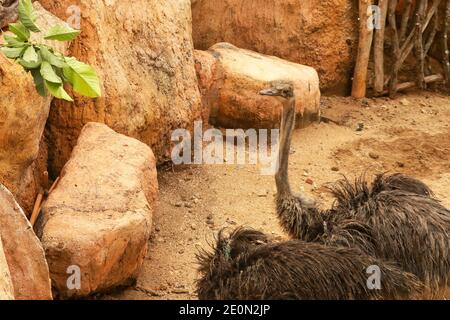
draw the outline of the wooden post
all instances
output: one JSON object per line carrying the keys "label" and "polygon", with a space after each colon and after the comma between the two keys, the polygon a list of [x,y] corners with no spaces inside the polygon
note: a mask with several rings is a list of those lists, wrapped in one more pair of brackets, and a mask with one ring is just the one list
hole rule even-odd
{"label": "wooden post", "polygon": [[372,15],[371,8],[372,0],[359,0],[359,18],[360,22],[359,31],[359,39],[357,59],[354,73],[352,89],[352,96],[356,98],[364,98],[366,95],[366,85],[368,67],[373,37],[373,29],[369,28],[368,22]]}
{"label": "wooden post", "polygon": [[374,89],[376,93],[381,93],[384,88],[384,43],[386,20],[389,0],[379,0],[378,4],[380,8],[380,19],[378,28],[375,30],[374,43],[374,66],[375,72]]}
{"label": "wooden post", "polygon": [[396,0],[392,0],[389,2],[388,15],[389,23],[392,30],[392,54],[394,63],[391,74],[390,78],[389,89],[389,94],[392,99],[397,92],[398,74],[401,65],[400,61],[400,47],[397,27],[396,16],[396,9],[398,1]]}
{"label": "wooden post", "polygon": [[449,59],[448,38],[449,25],[450,15],[450,0],[446,0],[446,8],[445,13],[443,16],[444,21],[443,22],[443,27],[442,34],[443,32],[441,48],[442,46],[442,65],[443,67],[446,84],[450,83],[450,70]]}
{"label": "wooden post", "polygon": [[41,209],[41,205],[43,200],[43,193],[39,193],[35,202],[35,203],[30,220],[30,223],[33,228],[34,226],[34,225],[39,215]]}
{"label": "wooden post", "polygon": [[415,45],[416,53],[416,57],[418,61],[417,68],[417,86],[422,90],[425,86],[425,80],[424,82],[425,74],[425,60],[423,38],[423,33],[422,28],[424,24],[425,15],[425,11],[427,6],[427,0],[419,0],[418,4],[416,25],[417,30],[416,33]]}
{"label": "wooden post", "polygon": [[[413,88],[417,85],[417,81],[409,81],[411,82],[406,82],[398,84],[396,88],[396,92],[406,90],[412,88]],[[444,81],[444,77],[440,74],[436,74],[438,75],[434,75],[426,76],[424,79],[425,83],[428,84]],[[389,94],[389,90],[385,90],[381,95],[385,95]]]}
{"label": "wooden post", "polygon": [[407,30],[409,20],[411,12],[412,2],[412,0],[406,0],[406,2],[401,24],[399,36],[399,41],[401,44],[404,43],[405,38]]}

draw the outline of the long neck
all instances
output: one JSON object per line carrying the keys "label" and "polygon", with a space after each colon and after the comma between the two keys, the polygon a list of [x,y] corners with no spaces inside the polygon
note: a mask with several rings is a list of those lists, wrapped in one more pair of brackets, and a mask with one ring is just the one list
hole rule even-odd
{"label": "long neck", "polygon": [[291,189],[289,184],[288,173],[288,166],[292,136],[295,125],[296,109],[295,102],[295,98],[293,97],[284,102],[283,111],[280,129],[281,132],[280,147],[278,159],[279,166],[278,171],[275,177],[277,187],[278,195],[291,195]]}

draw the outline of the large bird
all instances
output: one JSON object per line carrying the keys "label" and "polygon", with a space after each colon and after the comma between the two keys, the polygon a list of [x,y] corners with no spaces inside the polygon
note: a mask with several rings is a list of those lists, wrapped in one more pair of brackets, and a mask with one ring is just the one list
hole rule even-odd
{"label": "large bird", "polygon": [[[263,233],[250,229],[238,228],[227,237],[221,230],[212,251],[202,251],[198,256],[201,277],[197,282],[197,293],[200,300],[210,300],[300,299],[304,300],[321,299],[332,300],[355,299],[391,299],[412,297],[422,289],[422,284],[413,274],[405,272],[397,267],[366,254],[355,248],[338,247],[296,240],[274,243]],[[375,266],[380,272],[380,287],[370,286],[370,275],[366,272]]]}
{"label": "large bird", "polygon": [[311,242],[318,242],[326,245],[337,246],[355,247],[372,256],[397,263],[403,270],[413,273],[431,289],[434,290],[450,284],[450,212],[433,195],[430,189],[419,180],[401,174],[376,176],[371,184],[361,177],[352,184],[347,178],[337,182],[330,189],[335,198],[334,204],[330,210],[321,210],[317,207],[316,202],[303,193],[297,194],[292,192],[288,177],[288,165],[292,135],[295,127],[296,113],[294,87],[289,81],[279,81],[272,83],[270,88],[262,90],[259,94],[276,97],[283,105],[278,171],[275,177],[277,189],[276,206],[279,220],[283,228],[293,238]]}

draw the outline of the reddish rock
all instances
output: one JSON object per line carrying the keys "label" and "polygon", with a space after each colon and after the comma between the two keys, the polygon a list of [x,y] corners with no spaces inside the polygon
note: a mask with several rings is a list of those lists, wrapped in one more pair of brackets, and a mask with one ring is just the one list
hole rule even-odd
{"label": "reddish rock", "polygon": [[219,74],[220,70],[218,60],[213,55],[208,52],[197,50],[195,50],[194,55],[195,65],[200,93],[202,98],[202,120],[204,124],[208,124],[211,116],[211,111],[213,111],[212,117],[215,119],[217,115],[217,100],[219,88],[221,85],[221,75]]}
{"label": "reddish rock", "polygon": [[11,277],[10,273],[5,254],[4,253],[1,237],[0,235],[0,300],[13,300],[14,298],[14,291]]}
{"label": "reddish rock", "polygon": [[281,103],[275,98],[260,95],[259,91],[269,85],[272,81],[281,80],[291,80],[294,84],[296,97],[299,127],[304,126],[318,118],[320,111],[320,98],[319,81],[317,73],[313,68],[297,64],[277,58],[238,48],[230,44],[220,43],[213,46],[207,51],[195,51],[199,83],[203,97],[203,102],[210,111],[210,120],[212,124],[227,128],[275,128],[279,126],[282,107]]}
{"label": "reddish rock", "polygon": [[13,196],[4,186],[0,184],[0,235],[3,242],[3,248],[9,268],[14,289],[14,296],[16,300],[47,300],[52,298],[51,286],[48,267],[42,247],[23,211],[15,200]]}
{"label": "reddish rock", "polygon": [[[60,180],[56,188],[50,195],[36,226],[47,256],[53,285],[60,297],[82,297],[126,284],[136,278],[146,254],[151,228],[151,222],[157,196],[158,187],[155,157],[149,147],[138,140],[116,133],[105,125],[97,123],[88,123],[83,129],[70,159],[62,171]],[[67,288],[68,268],[75,266],[81,269],[81,288]]]}
{"label": "reddish rock", "polygon": [[[42,186],[42,173],[47,170],[46,160],[41,161],[45,154],[45,150],[41,150],[40,145],[50,106],[52,97],[42,98],[37,92],[31,75],[25,72],[21,66],[8,59],[0,53],[0,183],[4,184],[14,195],[27,214],[31,213],[36,196]],[[52,26],[63,22],[41,7],[39,3],[35,1],[34,5],[38,18],[37,23],[44,32]],[[53,41],[47,41],[46,43],[61,52],[66,53],[68,43]],[[34,40],[39,39],[39,34],[33,34]],[[0,37],[0,45],[4,38]]]}
{"label": "reddish rock", "polygon": [[69,158],[81,130],[86,123],[94,121],[104,123],[116,131],[135,138],[151,146],[159,162],[170,158],[171,142],[171,134],[174,129],[192,127],[194,121],[201,118],[201,103],[194,66],[191,24],[192,18],[190,0],[169,1],[163,0],[106,1],[100,0],[41,0],[44,7],[63,19],[68,19],[74,14],[67,10],[71,6],[76,5],[80,8],[81,16],[80,25],[82,33],[71,46],[70,54],[95,67],[102,82],[102,98],[93,99],[76,96],[74,103],[56,100],[51,110],[46,132],[49,139],[49,161],[52,171],[58,173]]}
{"label": "reddish rock", "polygon": [[344,94],[348,93],[357,52],[358,32],[358,2],[346,0],[282,0],[250,0],[246,1],[238,0],[198,0],[192,1],[193,21],[193,36],[196,49],[206,50],[217,42],[228,42],[239,47],[282,58],[293,62],[311,66],[317,70],[320,76],[322,90]]}

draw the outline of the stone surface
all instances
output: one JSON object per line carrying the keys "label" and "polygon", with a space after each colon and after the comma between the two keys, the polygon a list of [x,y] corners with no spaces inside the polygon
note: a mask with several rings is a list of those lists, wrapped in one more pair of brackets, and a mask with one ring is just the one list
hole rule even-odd
{"label": "stone surface", "polygon": [[[0,53],[0,180],[15,196],[26,213],[30,214],[36,196],[41,186],[42,175],[46,168],[45,161],[37,162],[42,136],[49,112],[51,97],[43,98],[36,92],[31,75],[26,73],[21,66],[8,59]],[[36,1],[34,5],[39,17],[37,23],[43,31],[61,21],[41,7]],[[66,53],[67,44],[51,41],[45,42],[61,52]],[[38,38],[35,33],[34,40]],[[4,40],[1,36],[0,43]]]}
{"label": "stone surface", "polygon": [[272,55],[298,63],[314,67],[319,73],[321,81],[321,89],[327,93],[348,93],[357,51],[358,33],[358,18],[357,1],[344,0],[250,0],[246,1],[238,0],[196,0],[192,2],[193,20],[193,36],[196,49],[205,50],[219,42],[229,42],[236,46],[266,54]]}
{"label": "stone surface", "polygon": [[[120,285],[124,285],[136,277],[147,251],[147,244],[151,229],[151,221],[158,190],[156,167],[154,155],[149,147],[138,140],[116,133],[105,125],[97,123],[88,123],[83,129],[71,156],[61,173],[61,178],[55,190],[50,195],[37,224],[37,231],[46,253],[54,288],[61,297],[83,297],[93,293],[107,290]],[[80,267],[81,274],[81,289],[71,291],[67,286],[67,269],[72,266]]]}
{"label": "stone surface", "polygon": [[298,115],[298,127],[304,126],[319,117],[320,98],[319,81],[317,73],[313,68],[297,64],[271,56],[262,55],[258,53],[238,48],[226,43],[219,43],[210,48],[207,52],[196,51],[196,62],[203,67],[197,67],[198,76],[204,103],[210,110],[210,120],[212,124],[226,128],[274,128],[279,127],[282,106],[280,102],[272,97],[262,96],[258,92],[269,85],[272,81],[281,80],[289,80],[294,82]]}
{"label": "stone surface", "polygon": [[6,258],[4,252],[1,237],[0,235],[0,300],[13,300],[14,298],[14,291],[12,283],[12,281],[9,269]]}
{"label": "stone surface", "polygon": [[9,268],[14,289],[14,296],[16,300],[47,300],[52,298],[51,286],[48,267],[42,247],[23,211],[15,200],[13,196],[4,186],[0,184],[0,233],[3,244],[3,248]]}
{"label": "stone surface", "polygon": [[[194,55],[195,65],[198,83],[199,88],[202,100],[202,120],[204,124],[208,124],[211,114],[210,115],[211,110],[217,110],[218,83],[221,81],[218,65],[219,65],[218,60],[210,53],[205,51],[195,50]],[[212,114],[213,118],[217,116],[216,114]]]}
{"label": "stone surface", "polygon": [[49,160],[53,173],[57,174],[68,159],[83,125],[91,121],[104,123],[116,131],[138,139],[151,146],[159,162],[169,158],[171,146],[170,140],[173,129],[191,127],[194,121],[201,117],[201,103],[197,85],[193,56],[193,47],[191,29],[191,9],[189,0],[170,1],[160,0],[137,0],[132,2],[124,1],[79,0],[42,0],[44,7],[63,19],[76,20],[71,18],[74,14],[67,10],[72,5],[78,6],[81,13],[80,25],[82,32],[81,36],[75,40],[71,50],[71,54],[95,67],[102,81],[103,97],[95,100],[77,97],[74,104],[59,101],[54,103],[47,127],[47,135],[52,144],[49,149]]}

